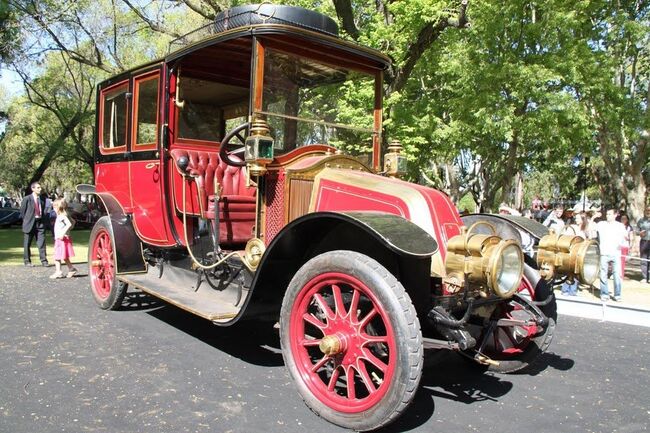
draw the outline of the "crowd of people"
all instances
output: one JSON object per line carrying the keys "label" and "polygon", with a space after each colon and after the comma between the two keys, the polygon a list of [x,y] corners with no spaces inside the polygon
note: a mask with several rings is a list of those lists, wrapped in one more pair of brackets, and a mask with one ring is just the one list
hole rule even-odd
{"label": "crowd of people", "polygon": [[10,197],[0,196],[0,207],[3,208],[19,208],[20,204],[21,203],[17,200]]}
{"label": "crowd of people", "polygon": [[[598,239],[601,252],[599,289],[602,301],[608,301],[610,297],[608,279],[613,277],[614,293],[611,299],[619,302],[622,298],[621,287],[628,258],[636,257],[640,262],[642,284],[650,284],[650,205],[644,211],[644,216],[638,220],[633,227],[627,214],[615,208],[605,208],[605,214],[600,206],[587,207],[580,204],[567,210],[561,205],[552,206],[536,197],[531,204],[531,208],[520,213],[503,203],[499,208],[499,214],[521,215],[536,220],[557,233],[577,235],[585,239]],[[562,294],[573,296],[577,295],[577,282],[564,282],[561,290]]]}

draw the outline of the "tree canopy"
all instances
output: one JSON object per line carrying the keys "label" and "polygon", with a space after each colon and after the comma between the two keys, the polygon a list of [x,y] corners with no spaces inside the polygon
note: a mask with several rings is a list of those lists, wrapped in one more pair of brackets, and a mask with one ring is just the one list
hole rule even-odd
{"label": "tree canopy", "polygon": [[[443,189],[457,201],[469,195],[481,210],[495,210],[501,201],[522,208],[534,194],[550,200],[562,198],[576,199],[586,188],[592,199],[627,208],[635,219],[647,201],[650,117],[648,110],[650,91],[650,0],[586,0],[571,2],[556,0],[462,0],[357,1],[353,0],[295,0],[279,2],[309,8],[336,18],[343,37],[383,51],[393,59],[393,65],[385,74],[385,137],[402,141],[410,162],[410,179]],[[96,84],[106,77],[164,54],[171,39],[212,20],[221,10],[246,2],[222,0],[84,0],[73,2],[58,0],[1,0],[0,5],[0,62],[20,74],[25,86],[24,94],[0,105],[7,118],[6,133],[0,140],[0,186],[15,192],[39,177],[61,179],[69,175],[69,185],[92,180],[91,146]],[[368,96],[348,89],[346,96],[351,99]]]}

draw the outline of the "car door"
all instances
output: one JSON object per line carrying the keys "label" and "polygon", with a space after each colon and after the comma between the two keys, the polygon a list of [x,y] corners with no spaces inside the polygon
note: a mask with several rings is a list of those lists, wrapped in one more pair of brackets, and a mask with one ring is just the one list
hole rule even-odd
{"label": "car door", "polygon": [[143,241],[154,245],[165,246],[169,245],[168,224],[162,201],[162,187],[163,183],[160,153],[161,142],[160,129],[162,114],[161,110],[162,102],[162,76],[160,67],[137,74],[132,78],[132,118],[130,142],[129,175],[131,203],[133,214],[134,227]]}

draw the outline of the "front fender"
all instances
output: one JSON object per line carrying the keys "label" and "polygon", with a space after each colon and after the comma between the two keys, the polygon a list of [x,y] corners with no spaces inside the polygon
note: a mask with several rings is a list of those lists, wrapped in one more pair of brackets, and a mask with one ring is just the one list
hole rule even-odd
{"label": "front fender", "polygon": [[[534,256],[534,247],[538,244],[540,239],[550,233],[549,229],[542,224],[534,220],[520,216],[507,215],[485,214],[471,214],[460,217],[464,224],[469,227],[479,221],[488,223],[495,228],[497,235],[506,240],[516,240],[521,246],[523,251],[530,256]],[[481,224],[476,226],[473,232],[484,234],[491,234],[491,231],[487,225]]]}
{"label": "front fender", "polygon": [[[438,245],[435,239],[417,225],[397,215],[375,212],[315,212],[303,216],[291,222],[270,243],[260,263],[251,286],[252,293],[247,302],[258,305],[271,303],[278,306],[290,280],[300,267],[311,258],[328,251],[339,250],[349,250],[359,252],[375,259],[395,275],[406,288],[416,305],[426,303],[429,286],[431,256],[438,252]],[[257,308],[245,308],[241,311],[256,311]]]}
{"label": "front fender", "polygon": [[[438,245],[435,239],[420,227],[408,220],[396,215],[378,212],[354,212],[316,212],[305,215],[291,222],[276,236],[269,246],[266,256],[272,256],[276,249],[284,250],[287,243],[292,244],[299,239],[309,239],[313,245],[317,241],[336,231],[345,233],[344,229],[356,229],[369,236],[393,252],[399,255],[422,259],[430,257],[438,251]],[[339,239],[343,243],[349,243],[350,239]],[[304,246],[309,248],[309,242]],[[261,265],[265,264],[263,259]]]}

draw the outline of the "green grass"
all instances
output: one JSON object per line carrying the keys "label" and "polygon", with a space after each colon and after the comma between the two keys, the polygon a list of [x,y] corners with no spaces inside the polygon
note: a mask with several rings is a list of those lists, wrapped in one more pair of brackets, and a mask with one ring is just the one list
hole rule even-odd
{"label": "green grass", "polygon": [[[0,266],[15,265],[23,265],[23,234],[21,228],[0,228]],[[75,255],[71,260],[74,263],[85,263],[87,260],[88,242],[90,233],[90,229],[75,230],[71,233]],[[53,264],[54,241],[50,231],[46,234],[46,246],[48,261]],[[32,244],[31,251],[32,263],[38,264],[39,260],[38,248],[37,248],[35,238]]]}

